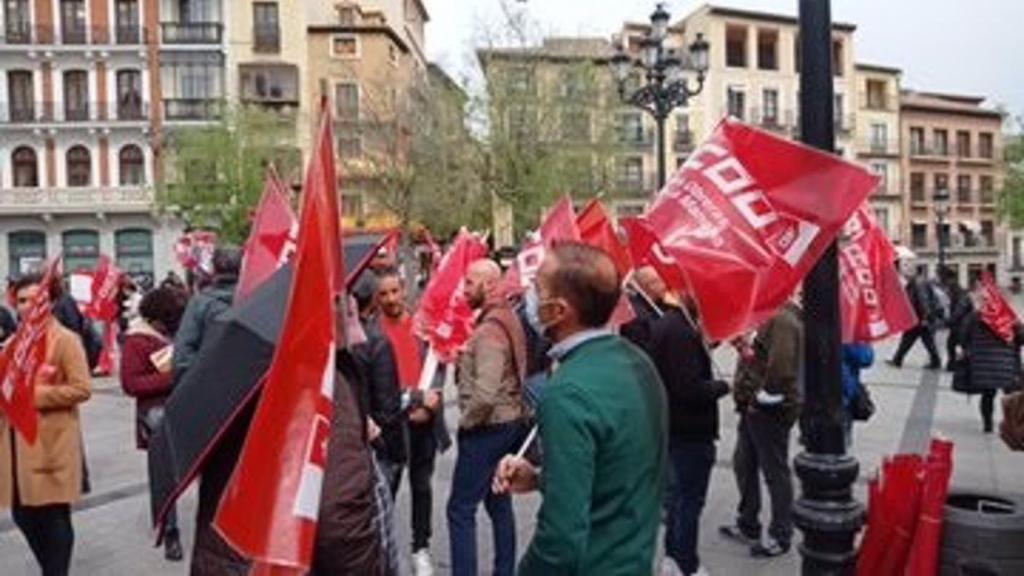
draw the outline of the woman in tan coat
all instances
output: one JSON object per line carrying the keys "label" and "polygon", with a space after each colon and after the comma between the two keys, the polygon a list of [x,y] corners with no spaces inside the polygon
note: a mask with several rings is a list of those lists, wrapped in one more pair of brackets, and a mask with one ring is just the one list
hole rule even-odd
{"label": "woman in tan coat", "polygon": [[[47,331],[46,365],[35,384],[35,405],[38,412],[38,434],[35,443],[29,446],[12,428],[6,420],[0,416],[0,507],[11,507],[13,520],[27,540],[44,576],[66,575],[69,569],[74,538],[69,505],[79,499],[82,485],[82,452],[78,405],[90,398],[90,378],[85,353],[79,338],[51,317]],[[19,317],[24,318],[28,313],[36,294],[41,287],[39,276],[30,276],[15,281],[12,286]]]}

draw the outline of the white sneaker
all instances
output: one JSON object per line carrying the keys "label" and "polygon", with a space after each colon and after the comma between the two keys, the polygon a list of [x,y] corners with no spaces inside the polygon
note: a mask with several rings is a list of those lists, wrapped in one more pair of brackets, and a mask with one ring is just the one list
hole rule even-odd
{"label": "white sneaker", "polygon": [[682,576],[682,572],[678,568],[674,561],[666,556],[662,562],[660,572],[660,576]]}
{"label": "white sneaker", "polygon": [[412,558],[412,570],[414,576],[433,576],[434,571],[433,569],[432,560],[428,549],[422,549],[413,553]]}
{"label": "white sneaker", "polygon": [[708,572],[704,566],[700,566],[698,569],[692,576],[710,576],[709,572]]}

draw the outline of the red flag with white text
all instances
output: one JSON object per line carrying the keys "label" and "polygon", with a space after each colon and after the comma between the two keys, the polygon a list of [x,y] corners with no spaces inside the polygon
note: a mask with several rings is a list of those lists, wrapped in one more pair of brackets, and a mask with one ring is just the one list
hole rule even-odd
{"label": "red flag with white text", "polygon": [[96,267],[92,275],[90,300],[84,311],[86,316],[95,320],[108,323],[116,320],[118,315],[118,293],[122,277],[121,273],[108,257],[100,255]]}
{"label": "red flag with white text", "polygon": [[1015,312],[1002,294],[990,273],[986,271],[981,276],[977,291],[981,295],[978,312],[981,320],[1001,338],[1008,343],[1012,343],[1015,335],[1015,326],[1020,322]]}
{"label": "red flag with white text", "polygon": [[325,466],[335,383],[335,344],[340,336],[335,329],[335,283],[341,269],[338,203],[330,201],[335,195],[335,179],[327,179],[323,166],[334,159],[329,111],[323,110],[316,148],[307,171],[295,260],[295,268],[282,330],[266,380],[237,465],[222,498],[213,525],[233,548],[254,562],[254,573],[303,574],[311,565]]}
{"label": "red flag with white text", "polygon": [[895,265],[896,256],[895,249],[866,207],[861,207],[848,222],[843,231],[843,243],[839,252],[841,299],[842,336],[844,343],[869,343],[903,332],[919,323]]}
{"label": "red flag with white text", "polygon": [[505,284],[510,293],[519,293],[527,289],[533,282],[543,260],[545,251],[558,241],[581,241],[580,234],[571,200],[567,197],[563,197],[547,211],[540,227],[535,235],[524,244],[515,261],[506,273]]}
{"label": "red flag with white text", "polygon": [[722,120],[709,139],[693,153],[663,189],[642,220],[656,236],[664,255],[680,269],[699,309],[704,330],[711,340],[725,340],[740,334],[769,319],[789,297],[838,234],[845,223],[876,186],[878,179],[861,167],[834,156],[748,126],[731,119]]}
{"label": "red flag with white text", "polygon": [[462,229],[443,258],[437,270],[431,277],[414,315],[414,324],[419,335],[428,342],[434,351],[443,362],[452,362],[470,337],[473,326],[473,312],[464,298],[462,287],[465,276],[471,263],[487,255],[487,246],[478,237]]}
{"label": "red flag with white text", "polygon": [[27,316],[20,323],[14,335],[10,337],[0,354],[0,412],[5,416],[12,426],[30,445],[34,444],[38,429],[38,416],[35,404],[35,382],[46,362],[47,334],[49,322],[52,318],[49,286],[60,278],[60,258],[56,257],[48,266]]}
{"label": "red flag with white text", "polygon": [[236,299],[240,301],[247,296],[289,260],[294,252],[298,226],[298,222],[286,196],[284,187],[272,170],[267,175],[264,185],[264,189],[254,217],[249,237],[245,245],[244,257],[236,291]]}

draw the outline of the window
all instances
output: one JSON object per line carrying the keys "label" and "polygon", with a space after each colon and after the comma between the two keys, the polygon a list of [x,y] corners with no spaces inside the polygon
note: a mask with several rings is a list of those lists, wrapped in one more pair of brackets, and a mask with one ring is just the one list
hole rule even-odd
{"label": "window", "polygon": [[619,140],[623,143],[642,143],[644,139],[644,133],[642,120],[642,116],[638,113],[623,113],[618,116]]}
{"label": "window", "polygon": [[115,8],[116,14],[116,35],[118,44],[138,44],[140,40],[139,27],[140,17],[138,0],[117,0]]}
{"label": "window", "polygon": [[34,106],[34,89],[32,72],[21,70],[8,71],[8,95],[10,103],[9,115],[11,121],[20,122],[30,122],[35,119]]}
{"label": "window", "polygon": [[921,155],[925,153],[924,134],[924,129],[920,127],[912,127],[910,130],[910,151],[911,155]]}
{"label": "window", "polygon": [[870,164],[870,169],[873,174],[879,177],[879,186],[876,193],[882,195],[887,194],[888,184],[888,165],[883,162],[875,162]]}
{"label": "window", "polygon": [[778,70],[778,60],[777,56],[778,38],[778,32],[769,30],[758,30],[758,68],[761,70]]}
{"label": "window", "polygon": [[119,182],[121,186],[137,185],[141,185],[145,183],[145,179],[144,156],[142,150],[137,145],[126,145],[119,151]]}
{"label": "window", "polygon": [[347,59],[355,59],[359,58],[359,48],[358,37],[350,34],[344,35],[337,35],[332,38],[332,56]]}
{"label": "window", "polygon": [[676,114],[675,133],[674,141],[677,149],[685,149],[692,146],[692,134],[689,128],[689,116],[685,113]]}
{"label": "window", "polygon": [[993,159],[993,137],[992,133],[979,133],[979,157],[986,159]]}
{"label": "window", "polygon": [[357,21],[357,9],[353,6],[342,6],[337,9],[338,13],[338,23],[342,26],[355,26]]}
{"label": "window", "polygon": [[363,156],[362,140],[359,134],[345,133],[338,137],[338,153],[341,158],[347,160],[358,159]]}
{"label": "window", "polygon": [[638,191],[642,189],[643,167],[643,159],[639,157],[631,157],[623,160],[621,168],[621,175],[622,187],[630,191]]}
{"label": "window", "polygon": [[980,201],[985,204],[991,204],[994,200],[994,185],[993,176],[980,176],[979,182],[980,196]]}
{"label": "window", "polygon": [[9,256],[8,269],[10,274],[25,274],[38,271],[44,264],[46,257],[46,233],[38,231],[17,231],[7,234]]}
{"label": "window", "polygon": [[890,228],[889,211],[887,208],[875,208],[873,212],[879,228],[888,236]]}
{"label": "window", "polygon": [[836,129],[841,131],[849,128],[849,126],[844,123],[844,99],[843,94],[837,92],[834,96],[834,122]]}
{"label": "window", "polygon": [[872,80],[870,79],[866,81],[867,103],[868,108],[876,110],[882,110],[886,109],[886,82],[879,80]]}
{"label": "window", "polygon": [[942,130],[936,129],[934,132],[934,154],[940,156],[946,156],[948,153],[948,131],[943,129]]}
{"label": "window", "polygon": [[567,110],[562,113],[561,120],[562,136],[563,140],[584,142],[590,140],[591,132],[590,117],[587,111],[583,110]]}
{"label": "window", "polygon": [[117,72],[116,80],[117,88],[117,110],[119,119],[143,119],[142,100],[142,88],[141,73],[136,70],[122,70]]}
{"label": "window", "polygon": [[923,248],[927,246],[927,225],[923,223],[914,223],[911,227],[911,239],[912,247],[917,248]]}
{"label": "window", "polygon": [[141,277],[147,278],[152,282],[154,274],[154,264],[153,235],[150,230],[129,228],[115,231],[115,251],[117,267],[137,281]]}
{"label": "window", "polygon": [[770,125],[779,125],[778,102],[778,90],[774,89],[765,89],[762,94],[763,98],[763,114],[762,123]]}
{"label": "window", "polygon": [[870,145],[873,152],[880,153],[885,153],[887,149],[888,136],[887,131],[887,125],[883,123],[873,123],[871,126],[871,141]]}
{"label": "window", "polygon": [[254,50],[258,52],[278,52],[280,48],[280,32],[278,6],[277,2],[254,2],[253,7],[253,22],[254,28],[253,32]]}
{"label": "window", "polygon": [[530,92],[532,84],[532,75],[529,69],[520,67],[509,70],[509,91],[513,93],[522,94]]}
{"label": "window", "polygon": [[5,22],[6,42],[10,44],[23,44],[31,42],[31,15],[29,5],[29,0],[5,0],[4,5],[6,18]]}
{"label": "window", "polygon": [[23,146],[15,149],[12,154],[13,176],[13,183],[15,187],[38,187],[39,183],[38,178],[38,170],[37,159],[35,151],[31,148]]}
{"label": "window", "polygon": [[912,173],[910,176],[910,182],[911,200],[914,202],[923,203],[925,200],[925,175],[922,173]]}
{"label": "window", "polygon": [[63,234],[63,249],[64,271],[67,274],[83,271],[93,270],[99,255],[99,233],[92,230],[69,230]]}
{"label": "window", "polygon": [[747,27],[729,26],[726,32],[726,65],[730,67],[746,68],[747,64]]}
{"label": "window", "polygon": [[89,151],[84,146],[78,145],[70,148],[66,155],[66,171],[67,185],[70,187],[82,187],[91,185],[91,157]]}
{"label": "window", "polygon": [[64,80],[64,95],[65,119],[69,121],[84,121],[89,119],[88,96],[88,76],[86,71],[76,70],[65,72],[63,76]]}
{"label": "window", "polygon": [[586,79],[582,70],[574,69],[567,69],[562,71],[560,81],[561,97],[573,100],[584,98],[586,90]]}
{"label": "window", "polygon": [[728,114],[738,119],[743,120],[745,117],[744,113],[745,109],[745,92],[742,90],[734,88],[728,88],[727,93],[727,98]]}
{"label": "window", "polygon": [[990,220],[981,221],[981,235],[987,247],[995,247],[995,233],[994,222]]}
{"label": "window", "polygon": [[935,195],[948,195],[949,191],[949,179],[948,174],[937,173],[933,175],[934,187],[933,191]]}
{"label": "window", "polygon": [[935,225],[936,240],[939,245],[947,247],[951,246],[950,237],[950,223],[943,223]]}
{"label": "window", "polygon": [[957,176],[957,203],[968,204],[972,202],[971,185],[971,176],[962,174]]}
{"label": "window", "polygon": [[838,76],[840,77],[844,75],[845,58],[844,57],[844,45],[842,39],[834,39],[832,43],[832,64],[834,76]]}
{"label": "window", "polygon": [[971,155],[971,135],[969,131],[961,131],[957,131],[956,139],[957,147],[957,158],[969,158]]}
{"label": "window", "polygon": [[86,5],[84,0],[61,0],[60,6],[61,14],[61,25],[63,40],[63,44],[84,44],[86,41]]}
{"label": "window", "polygon": [[348,120],[350,121],[359,119],[359,86],[355,83],[340,83],[335,86],[335,109],[336,115],[339,120]]}
{"label": "window", "polygon": [[268,104],[297,104],[299,99],[298,90],[298,69],[293,65],[274,65],[259,64],[255,65],[239,65],[241,87],[240,94],[242,102],[256,102]]}

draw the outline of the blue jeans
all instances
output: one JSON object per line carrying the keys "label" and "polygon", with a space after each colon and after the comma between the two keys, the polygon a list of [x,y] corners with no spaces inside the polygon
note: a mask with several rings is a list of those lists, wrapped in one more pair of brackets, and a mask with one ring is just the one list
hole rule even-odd
{"label": "blue jeans", "polygon": [[716,448],[714,442],[682,441],[672,439],[670,443],[670,456],[675,477],[675,483],[671,497],[671,511],[665,536],[666,555],[674,560],[681,571],[688,575],[696,572],[700,566],[698,551],[698,534],[701,514],[705,503],[711,472],[716,456]]}
{"label": "blue jeans", "polygon": [[491,489],[493,475],[501,458],[517,450],[525,435],[525,427],[520,423],[510,423],[458,431],[458,451],[447,509],[451,559],[453,576],[477,576],[476,512],[482,501],[492,523],[495,556],[493,575],[498,576],[513,576],[515,569],[516,545],[515,521],[510,495],[496,496]]}

